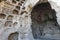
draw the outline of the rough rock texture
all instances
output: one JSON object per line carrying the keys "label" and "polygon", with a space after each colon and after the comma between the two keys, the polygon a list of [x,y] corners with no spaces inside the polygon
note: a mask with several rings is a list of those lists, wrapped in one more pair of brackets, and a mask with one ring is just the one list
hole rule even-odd
{"label": "rough rock texture", "polygon": [[50,4],[47,2],[45,3],[37,4],[33,9],[31,13],[32,23],[32,27],[31,25],[33,35],[35,39],[45,38],[56,39],[60,39],[59,36],[60,38],[60,27],[57,22],[57,19],[55,10],[52,9]]}
{"label": "rough rock texture", "polygon": [[[32,9],[31,8],[35,5],[36,2],[39,2],[35,0],[35,2],[31,0],[0,0],[0,40],[34,40],[30,26],[31,26],[31,18],[30,17],[31,17],[30,12]],[[13,39],[17,37],[14,37],[14,35],[18,36],[18,39]],[[17,32],[18,34],[12,34],[13,33]],[[12,36],[9,35],[12,34]],[[29,4],[27,4],[29,2]],[[33,4],[35,4],[33,5]],[[31,1],[32,1],[32,2]],[[13,37],[12,37],[13,36]]]}
{"label": "rough rock texture", "polygon": [[[58,4],[60,4],[60,1],[59,0],[57,1],[56,0],[0,0],[0,40],[34,40],[33,35],[32,35],[32,29],[31,29],[32,20],[31,20],[31,12],[33,8],[36,4],[43,3],[48,1],[49,2],[53,10],[54,9],[56,11],[57,21],[60,26],[60,12],[59,12],[60,9],[59,9],[60,8]],[[49,23],[50,24],[53,25],[50,22],[47,22],[47,24]],[[45,33],[49,33],[49,31],[46,32],[46,31],[44,31]],[[58,30],[58,28],[56,28],[56,30]],[[38,34],[41,35],[42,33]],[[42,19],[44,21],[45,19]],[[54,27],[54,30],[55,30],[55,27]],[[43,29],[45,30],[46,28]],[[39,26],[40,24],[38,24]],[[49,27],[47,26],[47,28]],[[53,23],[54,24],[54,22]],[[49,37],[50,38],[50,36]],[[40,14],[39,15],[40,15]],[[49,29],[48,29],[49,30]],[[51,29],[50,29],[51,30]],[[53,32],[52,32],[53,33]],[[57,32],[58,33],[58,32]],[[48,34],[49,35],[49,34]],[[58,35],[58,34],[57,34]],[[56,35],[55,36],[56,36]],[[13,36],[13,37],[12,36]],[[53,36],[54,37],[54,36]],[[18,38],[17,38],[18,37]],[[16,39],[15,39],[16,38]]]}

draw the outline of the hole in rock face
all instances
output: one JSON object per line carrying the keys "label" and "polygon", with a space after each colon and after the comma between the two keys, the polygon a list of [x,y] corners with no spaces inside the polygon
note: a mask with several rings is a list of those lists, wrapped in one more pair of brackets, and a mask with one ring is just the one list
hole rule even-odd
{"label": "hole in rock face", "polygon": [[[31,28],[32,28],[32,33],[33,33],[34,38],[38,39],[38,38],[41,38],[42,37],[42,38],[49,38],[52,37],[54,39],[57,38],[55,34],[58,34],[59,32],[57,32],[59,30],[59,26],[57,22],[57,19],[56,19],[56,13],[55,10],[51,8],[51,5],[47,2],[45,3],[38,4],[34,6],[33,10],[32,10],[32,12],[31,12],[32,25],[31,25]],[[53,36],[54,34],[55,36]],[[56,32],[56,33],[55,32]],[[53,34],[53,35],[52,34]],[[48,36],[48,37],[47,37]]]}
{"label": "hole in rock face", "polygon": [[14,22],[13,26],[16,26],[18,23],[19,22]]}
{"label": "hole in rock face", "polygon": [[16,6],[17,9],[20,10],[20,6]]}
{"label": "hole in rock face", "polygon": [[16,4],[16,1],[15,0],[11,0],[13,1],[11,2]]}
{"label": "hole in rock face", "polygon": [[22,10],[21,15],[25,13],[28,14],[28,12],[27,11],[23,11]]}
{"label": "hole in rock face", "polygon": [[21,1],[21,3],[24,3],[24,1]]}
{"label": "hole in rock face", "polygon": [[15,33],[11,33],[8,38],[8,40],[18,40],[18,33],[16,31]]}
{"label": "hole in rock face", "polygon": [[0,19],[5,19],[6,15],[4,14],[0,14]]}
{"label": "hole in rock face", "polygon": [[13,12],[13,14],[18,15],[18,10],[14,9]]}
{"label": "hole in rock face", "polygon": [[13,18],[12,14],[11,16],[10,14],[7,18],[7,20],[12,20]]}
{"label": "hole in rock face", "polygon": [[22,3],[18,3],[19,6],[22,6]]}
{"label": "hole in rock face", "polygon": [[12,25],[12,21],[6,21],[5,24],[5,26],[11,27]]}

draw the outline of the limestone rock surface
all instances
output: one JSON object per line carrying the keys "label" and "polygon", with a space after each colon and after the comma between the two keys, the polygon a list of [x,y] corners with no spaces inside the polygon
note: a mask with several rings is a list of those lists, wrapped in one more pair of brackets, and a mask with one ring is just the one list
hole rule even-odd
{"label": "limestone rock surface", "polygon": [[[58,24],[60,25],[60,7],[59,3],[60,5],[60,0],[46,0],[47,1],[44,0],[0,0],[0,40],[35,40],[34,39],[32,32],[31,25],[32,25],[31,12],[34,6],[38,3],[47,2],[48,1],[50,4],[53,10],[54,9],[56,11],[56,15]],[[42,20],[44,20],[43,18]],[[13,39],[12,38],[13,35]],[[54,28],[54,30],[55,30],[55,29]],[[44,30],[44,32],[45,32],[45,31]],[[47,32],[48,32],[48,31],[47,30]],[[49,34],[48,33],[48,35],[49,35]],[[10,38],[9,39],[9,37],[10,37]]]}

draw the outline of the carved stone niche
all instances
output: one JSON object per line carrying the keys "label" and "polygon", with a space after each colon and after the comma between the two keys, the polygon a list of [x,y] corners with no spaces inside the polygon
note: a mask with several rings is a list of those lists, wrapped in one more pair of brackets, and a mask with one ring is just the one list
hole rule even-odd
{"label": "carved stone niche", "polygon": [[18,40],[18,33],[16,31],[15,33],[11,33],[8,38],[8,40]]}
{"label": "carved stone niche", "polygon": [[60,33],[59,35],[60,31],[60,27],[57,22],[56,11],[55,10],[51,8],[51,6],[49,2],[44,2],[46,3],[42,3],[35,5],[33,9],[32,10],[31,15],[32,21],[32,25],[31,26],[33,35],[35,39],[38,39],[43,38],[41,39],[46,38],[49,39],[47,38],[52,39],[60,39],[59,36],[60,38]]}
{"label": "carved stone niche", "polygon": [[13,18],[12,14],[11,16],[10,14],[7,18],[7,20],[12,20]]}
{"label": "carved stone niche", "polygon": [[14,9],[13,12],[13,14],[18,15],[18,10]]}
{"label": "carved stone niche", "polygon": [[5,19],[6,15],[1,13],[0,15],[0,19]]}

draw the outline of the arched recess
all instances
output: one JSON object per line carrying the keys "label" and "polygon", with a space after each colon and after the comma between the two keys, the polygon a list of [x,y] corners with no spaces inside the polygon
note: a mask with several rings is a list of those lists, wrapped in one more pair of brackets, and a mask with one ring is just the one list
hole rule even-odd
{"label": "arched recess", "polygon": [[11,33],[8,38],[8,40],[18,40],[18,34],[19,36],[18,32],[14,32],[16,33]]}
{"label": "arched recess", "polygon": [[[51,6],[49,2],[44,2],[42,3],[37,3],[33,8],[31,14],[32,23],[31,27],[32,29],[32,33],[35,39],[38,38],[42,38],[40,37],[45,38],[43,37],[47,38],[51,38],[55,39],[59,37],[56,37],[56,33],[57,35],[58,33],[60,37],[60,35],[59,32],[56,31],[60,30],[60,28],[57,22],[57,21],[56,17],[57,19],[56,15],[56,11],[55,10],[51,8]],[[53,36],[54,34],[55,36]]]}

